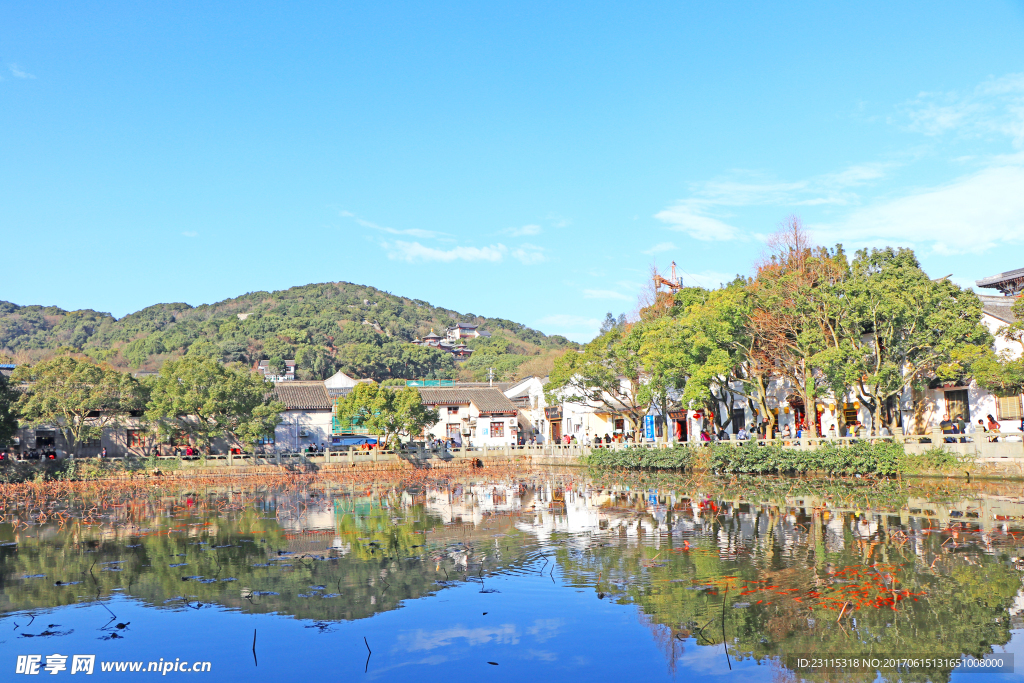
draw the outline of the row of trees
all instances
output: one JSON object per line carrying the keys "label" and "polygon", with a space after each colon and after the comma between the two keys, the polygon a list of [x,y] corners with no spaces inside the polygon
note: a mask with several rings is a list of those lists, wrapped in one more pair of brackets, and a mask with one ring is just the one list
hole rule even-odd
{"label": "row of trees", "polygon": [[[685,288],[673,295],[656,292],[634,323],[610,326],[579,353],[569,352],[557,362],[547,389],[551,398],[575,401],[625,416],[636,430],[652,406],[709,410],[723,429],[732,419],[717,408],[740,399],[772,426],[776,420],[769,405],[769,381],[784,378],[809,412],[824,396],[855,397],[870,409],[874,423],[895,430],[899,417],[898,400],[907,389],[971,377],[990,390],[1020,393],[1024,384],[1024,360],[994,353],[992,336],[981,322],[982,304],[974,293],[945,279],[933,280],[922,270],[912,250],[888,248],[858,251],[851,263],[841,246],[831,249],[812,246],[796,218],[769,241],[769,250],[751,279],[740,277],[719,289]],[[1008,341],[1024,344],[1024,324],[1018,322],[998,332]],[[1017,319],[1024,318],[1024,298],[1014,306]],[[807,430],[815,431],[814,420],[808,419]]]}
{"label": "row of trees", "polygon": [[272,398],[273,384],[244,367],[226,366],[210,358],[190,356],[165,363],[158,374],[140,379],[82,356],[64,355],[32,365],[18,365],[10,381],[0,380],[0,444],[8,442],[20,423],[26,426],[52,426],[60,430],[73,454],[78,455],[84,443],[101,438],[104,429],[131,421],[131,427],[143,439],[146,451],[161,443],[208,447],[215,438],[251,447],[268,434],[272,434],[285,406]]}

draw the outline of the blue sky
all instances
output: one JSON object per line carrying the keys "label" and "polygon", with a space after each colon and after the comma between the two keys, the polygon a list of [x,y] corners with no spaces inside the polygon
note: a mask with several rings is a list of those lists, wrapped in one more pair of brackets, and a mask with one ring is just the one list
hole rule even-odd
{"label": "blue sky", "polygon": [[582,341],[591,338],[605,312],[630,312],[654,262],[664,270],[674,258],[687,283],[713,286],[751,270],[767,236],[790,214],[798,215],[821,244],[856,248],[884,244],[913,246],[933,276],[952,274],[960,284],[1024,265],[1024,4],[1019,2],[541,3],[14,3],[0,1],[0,233],[5,254],[0,299],[126,314],[157,302],[207,303],[243,293],[331,280],[362,283],[464,312],[505,317]]}

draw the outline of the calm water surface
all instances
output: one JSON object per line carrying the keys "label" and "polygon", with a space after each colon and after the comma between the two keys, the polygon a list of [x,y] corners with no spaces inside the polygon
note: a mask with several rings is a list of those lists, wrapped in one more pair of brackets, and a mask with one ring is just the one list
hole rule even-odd
{"label": "calm water surface", "polygon": [[789,656],[1023,654],[1024,502],[1020,485],[870,484],[776,480],[698,480],[682,477],[585,477],[579,473],[527,472],[514,474],[345,481],[305,476],[267,481],[98,485],[22,489],[0,500],[0,680],[17,680],[18,656],[41,655],[39,675],[46,676],[47,655],[68,656],[54,676],[71,676],[73,655],[96,655],[92,679],[157,678],[161,673],[103,672],[103,662],[210,662],[210,673],[167,672],[166,676],[215,681],[285,681],[314,679],[517,680],[668,680],[700,677],[758,681],[823,680],[1024,680],[1024,655],[1013,674],[863,672],[839,677],[791,670]]}

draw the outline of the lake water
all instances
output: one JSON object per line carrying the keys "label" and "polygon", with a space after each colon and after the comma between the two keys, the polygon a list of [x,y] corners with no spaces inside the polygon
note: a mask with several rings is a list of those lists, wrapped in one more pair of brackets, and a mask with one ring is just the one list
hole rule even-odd
{"label": "lake water", "polygon": [[[284,478],[7,487],[0,496],[0,680],[20,680],[19,670],[64,677],[85,675],[93,655],[91,680],[165,676],[214,681],[393,680],[643,680],[702,678],[764,681],[829,680],[829,674],[797,668],[796,658],[1005,656],[1024,652],[1022,577],[1024,573],[1024,503],[1020,484],[848,483],[778,479],[725,480],[548,472],[437,476],[422,471],[399,478]],[[1024,657],[1014,673],[940,668],[899,672],[869,667],[842,680],[1024,680]],[[209,672],[183,672],[181,663],[209,662]],[[102,670],[139,663],[141,674]]]}

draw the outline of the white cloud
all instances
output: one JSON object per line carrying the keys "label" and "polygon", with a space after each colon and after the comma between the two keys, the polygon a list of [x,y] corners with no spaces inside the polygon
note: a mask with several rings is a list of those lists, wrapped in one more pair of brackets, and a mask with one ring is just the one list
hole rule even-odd
{"label": "white cloud", "polygon": [[654,217],[669,225],[669,229],[685,232],[695,239],[706,241],[733,240],[738,238],[742,233],[740,229],[712,217],[701,215],[700,209],[692,203],[682,202],[657,213]]}
{"label": "white cloud", "polygon": [[602,321],[600,319],[568,314],[554,314],[543,317],[536,321],[534,327],[545,330],[545,333],[550,335],[559,334],[575,341],[584,342],[593,338],[598,334]]}
{"label": "white cloud", "polygon": [[735,277],[737,273],[728,273],[706,270],[699,273],[676,273],[682,276],[684,286],[698,286],[707,289],[716,289],[721,285],[732,281]]}
{"label": "white cloud", "polygon": [[515,228],[508,228],[502,232],[515,236],[528,236],[537,235],[542,232],[541,226],[534,224],[530,224]]}
{"label": "white cloud", "polygon": [[17,65],[12,63],[13,64],[9,64],[9,69],[11,73],[15,78],[26,79],[35,79],[36,77],[31,74],[26,72]]}
{"label": "white cloud", "polygon": [[508,250],[503,244],[499,244],[482,247],[456,247],[445,250],[425,246],[418,242],[408,242],[397,240],[393,242],[383,242],[382,246],[388,251],[388,258],[394,260],[401,260],[409,262],[425,262],[432,261],[451,262],[455,260],[501,262]]}
{"label": "white cloud", "polygon": [[912,130],[930,136],[936,136],[949,132],[953,132],[969,137],[991,134],[1009,137],[1016,147],[1024,147],[1024,72],[989,79],[979,85],[970,93],[949,92],[941,93],[922,93],[899,108],[909,121],[908,127]]}
{"label": "white cloud", "polygon": [[584,298],[593,299],[611,299],[628,301],[632,301],[634,297],[612,290],[588,289],[584,289],[583,294]]}
{"label": "white cloud", "polygon": [[837,172],[821,174],[805,180],[786,182],[762,179],[752,173],[737,171],[732,178],[719,179],[691,184],[691,196],[655,214],[655,218],[663,222],[671,229],[687,233],[693,238],[705,241],[726,241],[747,238],[743,230],[727,222],[733,210],[739,207],[758,206],[775,206],[786,207],[832,205],[841,206],[860,203],[859,195],[853,190],[881,179],[900,162],[876,162],[852,165]]}
{"label": "white cloud", "polygon": [[675,244],[671,242],[661,242],[647,250],[644,250],[642,253],[651,255],[676,250],[677,248]]}
{"label": "white cloud", "polygon": [[195,231],[183,231],[181,234],[186,237],[195,237],[199,234]]}
{"label": "white cloud", "polygon": [[343,217],[352,219],[360,226],[395,235],[404,235],[426,239],[430,239],[449,235],[446,233],[415,228],[405,229],[397,229],[379,225],[370,221],[363,219],[349,211],[343,210],[338,213]]}
{"label": "white cloud", "polygon": [[511,252],[512,256],[525,265],[531,265],[543,262],[546,260],[543,247],[527,243],[525,243]]}
{"label": "white cloud", "polygon": [[445,629],[429,631],[421,629],[411,632],[406,632],[399,635],[397,641],[408,651],[432,650],[441,647],[449,647],[455,639],[464,639],[467,645],[473,646],[494,643],[504,645],[513,645],[518,644],[520,637],[515,624],[503,624],[495,627],[484,627],[470,628],[460,625],[453,626]]}
{"label": "white cloud", "polygon": [[937,187],[919,189],[899,198],[881,201],[854,211],[840,222],[829,224],[808,224],[809,228],[820,243],[860,241],[885,243],[904,242],[919,246],[930,245],[937,254],[948,255],[983,252],[1002,242],[1024,242],[1024,158],[1013,164],[1008,156],[1003,162]]}

